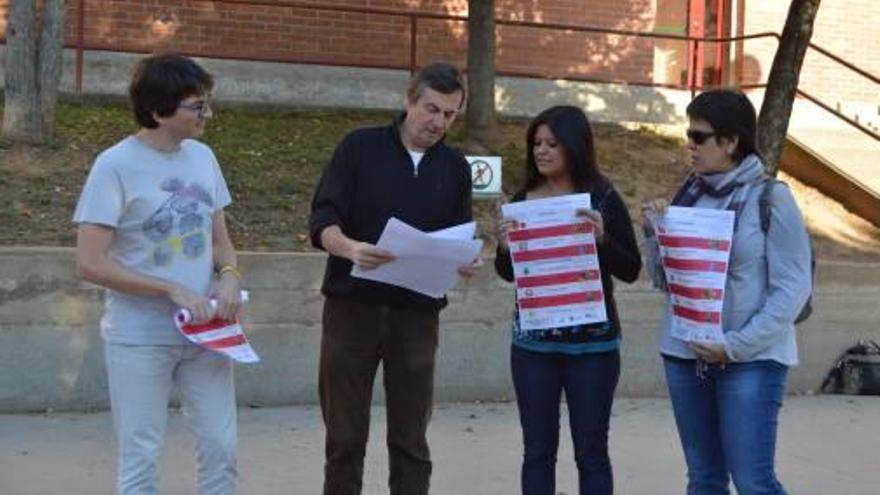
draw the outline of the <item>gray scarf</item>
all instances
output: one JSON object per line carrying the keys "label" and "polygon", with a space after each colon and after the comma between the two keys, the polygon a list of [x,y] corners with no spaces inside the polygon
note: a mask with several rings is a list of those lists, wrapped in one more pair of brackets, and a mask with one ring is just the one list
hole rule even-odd
{"label": "gray scarf", "polygon": [[715,198],[723,198],[719,208],[734,211],[738,222],[741,209],[753,188],[766,180],[763,164],[758,156],[754,154],[749,154],[738,165],[729,171],[723,173],[707,174],[691,174],[673,198],[672,205],[681,206],[693,206],[704,193]]}

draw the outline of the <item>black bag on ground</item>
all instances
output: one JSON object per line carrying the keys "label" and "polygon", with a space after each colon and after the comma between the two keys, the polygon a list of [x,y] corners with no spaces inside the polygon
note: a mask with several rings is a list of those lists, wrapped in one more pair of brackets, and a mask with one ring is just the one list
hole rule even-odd
{"label": "black bag on ground", "polygon": [[827,393],[838,393],[854,395],[880,395],[880,346],[874,340],[861,340],[858,344],[847,349],[839,358],[823,382],[820,392]]}

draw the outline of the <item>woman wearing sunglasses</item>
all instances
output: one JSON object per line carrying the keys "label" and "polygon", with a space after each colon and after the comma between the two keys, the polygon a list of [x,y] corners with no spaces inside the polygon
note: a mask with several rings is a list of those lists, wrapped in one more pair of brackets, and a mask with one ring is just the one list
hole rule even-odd
{"label": "woman wearing sunglasses", "polygon": [[[620,371],[619,345],[620,324],[613,296],[612,275],[628,283],[636,280],[641,268],[641,261],[629,213],[621,197],[599,171],[596,161],[591,127],[583,111],[573,106],[557,106],[544,111],[532,121],[527,131],[526,186],[512,197],[513,202],[579,193],[590,193],[592,206],[577,212],[593,223],[608,321],[599,323],[538,330],[522,330],[519,325],[518,315],[514,313],[511,355],[511,366],[523,434],[524,452],[521,475],[522,493],[526,495],[555,495],[555,467],[558,444],[561,394],[565,393],[579,479],[580,494],[609,495],[613,493],[613,481],[608,449],[608,435],[611,406]],[[510,282],[514,279],[507,234],[517,226],[515,220],[501,220],[495,268],[501,277]]]}
{"label": "woman wearing sunglasses", "polygon": [[[809,241],[802,217],[790,191],[782,183],[773,183],[769,198],[770,223],[766,233],[761,224],[760,197],[768,179],[756,147],[756,112],[747,97],[736,90],[713,90],[700,94],[686,107],[689,120],[687,148],[693,172],[671,201],[673,205],[735,211],[736,218],[727,275],[721,320],[724,344],[687,343],[671,336],[671,304],[667,304],[660,342],[670,396],[687,466],[687,495],[728,495],[731,477],[739,495],[777,495],[787,493],[775,476],[774,463],[778,416],[783,399],[787,369],[798,362],[794,320],[810,294],[811,280]],[[646,266],[656,286],[667,289],[651,222],[645,221]],[[658,217],[665,211],[666,201],[656,200],[645,205],[645,218]]]}

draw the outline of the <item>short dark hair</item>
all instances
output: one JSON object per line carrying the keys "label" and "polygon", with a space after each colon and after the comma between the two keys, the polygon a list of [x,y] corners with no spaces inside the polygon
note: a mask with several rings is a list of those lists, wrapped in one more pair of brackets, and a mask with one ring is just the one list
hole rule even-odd
{"label": "short dark hair", "polygon": [[708,123],[715,133],[715,139],[722,137],[729,139],[738,138],[738,143],[732,157],[737,163],[750,154],[758,154],[756,144],[757,117],[755,109],[750,100],[740,91],[733,89],[713,89],[702,93],[692,100],[687,107],[686,112],[689,118],[702,120]]}
{"label": "short dark hair", "polygon": [[209,94],[213,87],[213,77],[190,58],[172,54],[160,54],[144,58],[136,65],[129,88],[129,94],[135,117],[140,126],[151,129],[156,129],[160,125],[153,117],[154,113],[161,117],[168,117],[175,113],[182,100],[191,96]]}
{"label": "short dark hair", "polygon": [[526,190],[532,190],[544,180],[537,167],[534,155],[535,135],[539,126],[547,125],[557,141],[563,147],[567,170],[577,192],[598,192],[600,186],[607,182],[600,172],[597,163],[592,129],[586,114],[578,107],[565,105],[552,107],[543,111],[531,121],[526,134]]}
{"label": "short dark hair", "polygon": [[440,93],[448,95],[460,91],[462,92],[462,98],[458,108],[462,106],[465,100],[465,88],[460,71],[451,64],[444,62],[434,62],[423,67],[417,71],[410,81],[407,88],[407,96],[410,101],[416,101],[421,97],[424,92],[425,88],[429,88]]}

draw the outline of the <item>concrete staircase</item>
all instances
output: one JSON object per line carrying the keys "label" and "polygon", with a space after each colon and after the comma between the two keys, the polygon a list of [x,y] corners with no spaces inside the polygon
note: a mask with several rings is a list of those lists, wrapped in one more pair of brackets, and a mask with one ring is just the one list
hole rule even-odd
{"label": "concrete staircase", "polygon": [[[799,96],[795,102],[790,120],[787,139],[781,159],[781,169],[793,177],[839,202],[851,212],[880,227],[880,140],[861,131],[830,112]],[[763,95],[759,93],[755,95],[758,105]]]}
{"label": "concrete staircase", "polygon": [[854,149],[836,154],[836,161],[831,160],[790,133],[783,150],[780,168],[793,177],[841,203],[851,212],[880,227],[880,173],[879,154],[875,154],[872,163],[866,150]]}

